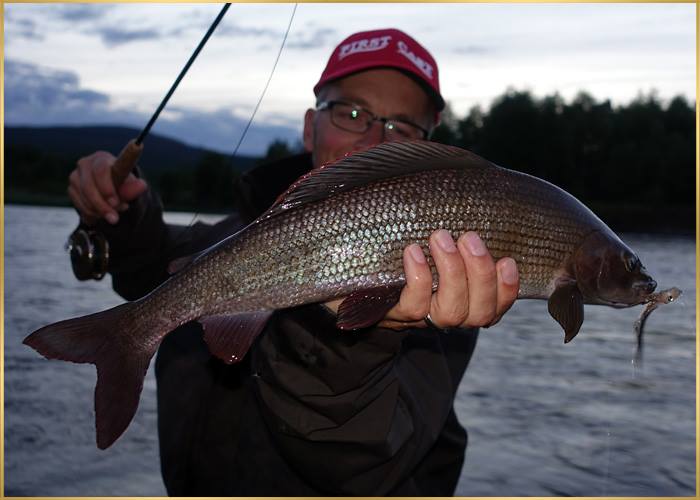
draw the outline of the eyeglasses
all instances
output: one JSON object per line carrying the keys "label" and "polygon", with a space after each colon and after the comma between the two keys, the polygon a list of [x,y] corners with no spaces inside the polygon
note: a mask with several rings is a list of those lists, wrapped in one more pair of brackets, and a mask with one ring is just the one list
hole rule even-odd
{"label": "eyeglasses", "polygon": [[429,132],[425,129],[413,123],[407,121],[377,116],[370,111],[363,108],[358,105],[342,101],[331,100],[318,103],[316,108],[318,111],[329,110],[332,123],[339,128],[348,132],[361,133],[367,132],[375,121],[383,122],[385,137],[389,140],[424,139],[428,137]]}

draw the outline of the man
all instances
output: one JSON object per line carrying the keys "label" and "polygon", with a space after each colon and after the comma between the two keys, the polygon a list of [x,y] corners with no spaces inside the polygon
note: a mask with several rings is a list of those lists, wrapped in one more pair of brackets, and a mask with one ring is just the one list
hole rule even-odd
{"label": "man", "polygon": [[[209,355],[197,323],[189,323],[167,336],[160,349],[156,363],[162,472],[169,495],[257,495],[453,495],[463,462],[467,434],[454,416],[453,399],[476,342],[477,327],[494,324],[514,301],[519,287],[515,262],[507,257],[495,263],[476,233],[463,234],[456,243],[448,232],[440,229],[430,236],[430,251],[439,275],[439,286],[433,293],[431,272],[420,246],[410,245],[404,251],[404,268],[407,280],[398,303],[376,327],[357,332],[341,332],[334,327],[338,301],[304,306],[276,312],[246,358],[238,365],[228,366]],[[167,278],[166,265],[175,258],[197,252],[240,229],[260,214],[301,174],[355,150],[394,140],[427,139],[445,105],[439,89],[438,69],[432,56],[416,41],[399,30],[385,29],[353,34],[336,47],[315,89],[317,108],[306,111],[303,138],[307,153],[247,172],[234,192],[239,211],[213,227],[199,223],[187,228],[164,225],[161,207],[138,172],[115,189],[110,172],[114,157],[102,151],[81,159],[70,177],[69,193],[80,214],[83,227],[104,234],[110,245],[109,269],[115,290],[129,300],[143,295]]]}

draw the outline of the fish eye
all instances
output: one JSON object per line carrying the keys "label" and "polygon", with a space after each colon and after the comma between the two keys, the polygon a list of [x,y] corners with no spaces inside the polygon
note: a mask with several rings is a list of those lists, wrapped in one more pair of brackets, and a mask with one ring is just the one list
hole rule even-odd
{"label": "fish eye", "polygon": [[640,265],[640,261],[636,255],[632,254],[629,254],[623,257],[625,267],[628,272],[633,272],[639,269]]}

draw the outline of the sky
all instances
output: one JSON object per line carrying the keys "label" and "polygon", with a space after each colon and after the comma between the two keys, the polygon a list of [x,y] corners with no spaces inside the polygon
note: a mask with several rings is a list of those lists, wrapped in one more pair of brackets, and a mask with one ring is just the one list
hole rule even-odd
{"label": "sky", "polygon": [[[293,144],[300,139],[304,111],[314,104],[313,88],[335,46],[353,32],[388,27],[401,28],[427,47],[439,64],[442,93],[459,118],[476,105],[485,110],[508,89],[529,90],[538,98],[557,92],[569,102],[580,90],[619,106],[653,92],[663,103],[680,94],[695,103],[696,75],[695,4],[492,4],[476,3],[380,4],[298,4],[286,43],[254,121],[239,150],[243,154],[263,154],[271,141],[279,137]],[[154,4],[4,3],[4,69],[5,125],[75,125],[118,124],[142,129],[222,6],[218,4]],[[231,154],[265,87],[295,6],[288,4],[233,4],[155,125],[152,132]]]}

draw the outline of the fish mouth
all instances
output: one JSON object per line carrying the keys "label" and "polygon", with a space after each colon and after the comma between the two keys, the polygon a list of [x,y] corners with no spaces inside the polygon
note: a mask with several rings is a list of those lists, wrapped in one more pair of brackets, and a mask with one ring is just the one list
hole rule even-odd
{"label": "fish mouth", "polygon": [[618,294],[615,296],[607,297],[602,299],[602,304],[617,308],[625,308],[634,306],[648,302],[657,286],[657,282],[651,278],[645,278],[634,283],[626,292]]}
{"label": "fish mouth", "polygon": [[636,298],[632,301],[623,301],[625,302],[614,300],[602,300],[602,305],[609,306],[615,308],[626,308],[635,306],[641,304],[645,302],[645,298]]}
{"label": "fish mouth", "polygon": [[640,282],[635,283],[632,287],[638,295],[642,295],[646,297],[647,296],[653,293],[657,286],[657,282],[652,278],[648,278]]}

